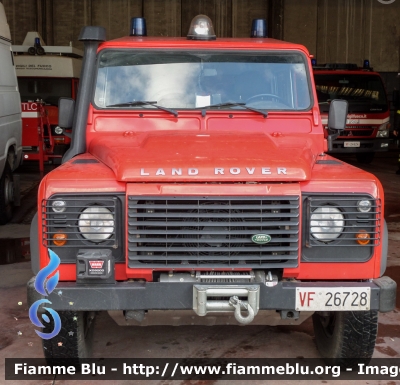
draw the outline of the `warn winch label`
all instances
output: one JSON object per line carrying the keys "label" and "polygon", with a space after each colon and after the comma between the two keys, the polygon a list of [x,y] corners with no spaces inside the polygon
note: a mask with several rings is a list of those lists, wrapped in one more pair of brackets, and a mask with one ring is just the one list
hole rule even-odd
{"label": "warn winch label", "polygon": [[91,269],[102,269],[104,262],[105,261],[89,261],[89,262]]}
{"label": "warn winch label", "polygon": [[105,260],[99,260],[95,261],[89,260],[89,266],[88,273],[91,277],[92,276],[96,275],[97,276],[106,274],[104,267],[103,269],[104,261]]}
{"label": "warn winch label", "polygon": [[80,250],[77,257],[77,284],[87,284],[88,282],[107,283],[115,283],[114,274],[114,261],[111,250]]}

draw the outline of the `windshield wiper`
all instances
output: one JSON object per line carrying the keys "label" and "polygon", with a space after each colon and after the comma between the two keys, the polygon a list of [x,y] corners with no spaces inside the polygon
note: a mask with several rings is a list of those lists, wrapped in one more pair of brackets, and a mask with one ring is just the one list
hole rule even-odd
{"label": "windshield wiper", "polygon": [[157,108],[164,111],[168,112],[172,114],[176,117],[178,117],[178,112],[175,110],[164,107],[157,105],[157,101],[131,101],[133,102],[128,102],[110,105],[105,106],[108,107],[127,107],[142,106],[149,105]]}
{"label": "windshield wiper", "polygon": [[224,102],[226,103],[221,103],[200,107],[197,109],[201,109],[205,111],[206,108],[223,107],[227,107],[240,106],[246,109],[263,115],[264,119],[265,118],[268,116],[268,112],[264,110],[257,109],[250,107],[246,106],[246,103],[240,102]]}

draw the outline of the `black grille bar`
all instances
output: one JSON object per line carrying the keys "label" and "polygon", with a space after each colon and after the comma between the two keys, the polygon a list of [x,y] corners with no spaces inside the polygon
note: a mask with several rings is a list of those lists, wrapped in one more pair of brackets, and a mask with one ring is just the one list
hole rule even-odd
{"label": "black grille bar", "polygon": [[[296,267],[298,263],[300,209],[299,196],[261,197],[257,196],[241,197],[159,197],[128,196],[128,264],[130,268],[148,267],[155,268],[183,268],[194,269],[198,267],[205,268],[271,268]],[[269,236],[269,242],[261,245],[252,241],[252,235],[264,234]]]}

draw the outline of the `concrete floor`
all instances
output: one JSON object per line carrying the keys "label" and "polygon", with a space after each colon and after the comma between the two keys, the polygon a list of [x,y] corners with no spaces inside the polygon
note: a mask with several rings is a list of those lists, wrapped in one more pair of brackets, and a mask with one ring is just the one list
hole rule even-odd
{"label": "concrete floor", "polygon": [[[116,325],[107,314],[101,314],[96,321],[94,352],[94,357],[149,358],[219,358],[268,358],[277,357],[277,351],[280,358],[319,357],[313,338],[312,320],[305,321],[302,325],[273,327],[256,326],[236,327],[149,327],[145,328],[123,327]],[[0,330],[0,384],[16,385],[22,382],[4,380],[4,358],[42,358],[41,341],[29,319],[25,285],[31,275],[29,259],[24,239],[29,237],[29,222],[35,209],[35,189],[40,178],[35,166],[26,165],[23,170],[23,207],[18,211],[11,224],[0,228],[0,249],[12,249],[3,262],[19,261],[17,263],[0,265],[0,322],[2,326]],[[385,215],[389,230],[389,266],[386,273],[400,284],[400,206],[399,198],[400,176],[395,174],[397,167],[397,150],[387,153],[379,154],[372,164],[362,166],[362,168],[377,175],[384,186],[386,197]],[[379,314],[379,330],[374,357],[389,357],[400,358],[400,293],[398,293],[397,309],[393,313]],[[228,384],[228,381],[171,381],[146,381],[142,384],[176,384],[183,385]],[[53,381],[26,381],[22,383],[31,385],[72,384],[77,382],[55,380]],[[379,384],[396,385],[397,381],[370,381],[346,381],[346,384]],[[101,383],[113,385],[137,383],[132,381],[102,381]],[[339,384],[341,381],[323,381],[317,380],[306,383],[325,384]],[[340,158],[358,166],[354,158],[350,156]],[[294,383],[290,381],[267,381],[282,385]],[[79,384],[99,384],[99,381],[79,381]],[[267,383],[260,381],[251,381],[255,384]]]}

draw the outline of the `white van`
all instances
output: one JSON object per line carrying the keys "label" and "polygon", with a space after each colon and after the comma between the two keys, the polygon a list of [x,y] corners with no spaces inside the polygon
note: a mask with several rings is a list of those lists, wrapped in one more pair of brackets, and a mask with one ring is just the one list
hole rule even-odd
{"label": "white van", "polygon": [[0,110],[0,216],[0,225],[7,223],[11,219],[13,206],[19,204],[19,180],[12,172],[20,165],[22,154],[22,133],[21,104],[11,46],[11,36],[9,26],[7,22],[4,7],[0,2]]}

